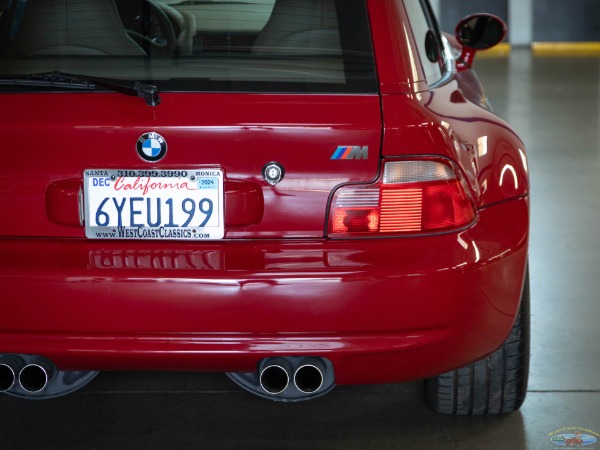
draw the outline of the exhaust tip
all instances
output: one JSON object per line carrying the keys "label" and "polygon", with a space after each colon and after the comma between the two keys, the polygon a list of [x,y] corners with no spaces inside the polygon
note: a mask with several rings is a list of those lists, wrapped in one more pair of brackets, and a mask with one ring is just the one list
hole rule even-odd
{"label": "exhaust tip", "polygon": [[5,392],[12,388],[16,380],[16,376],[14,371],[9,364],[2,363],[0,366],[0,392]]}
{"label": "exhaust tip", "polygon": [[48,383],[50,376],[49,370],[42,365],[33,363],[25,366],[19,373],[19,384],[24,390],[30,393],[36,393],[42,391]]}
{"label": "exhaust tip", "polygon": [[296,371],[294,377],[294,384],[299,391],[308,394],[316,393],[323,386],[324,378],[324,368],[322,364],[317,361],[310,360],[303,363]]}
{"label": "exhaust tip", "polygon": [[279,359],[273,359],[268,361],[264,368],[260,373],[259,382],[263,390],[270,394],[275,395],[280,394],[286,390],[290,382],[290,374],[292,371],[291,365],[287,361],[277,358]]}
{"label": "exhaust tip", "polygon": [[16,355],[7,354],[0,357],[0,392],[6,392],[12,389],[16,382],[17,375],[24,366],[25,364],[23,360]]}

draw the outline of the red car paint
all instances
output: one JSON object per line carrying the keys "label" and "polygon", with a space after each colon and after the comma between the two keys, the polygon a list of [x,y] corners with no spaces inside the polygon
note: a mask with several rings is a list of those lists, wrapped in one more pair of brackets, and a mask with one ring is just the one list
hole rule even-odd
{"label": "red car paint", "polygon": [[[510,331],[519,303],[527,261],[529,190],[524,145],[508,124],[472,101],[468,93],[482,91],[467,70],[435,89],[427,87],[405,12],[392,0],[367,1],[381,94],[324,94],[162,93],[162,103],[153,109],[140,100],[111,93],[1,94],[0,127],[4,147],[0,179],[0,288],[2,292],[0,324],[0,353],[45,355],[63,370],[146,370],[253,371],[262,358],[279,355],[322,356],[334,363],[336,384],[379,383],[417,379],[445,372],[486,356],[500,346]],[[216,242],[95,241],[86,239],[77,207],[84,169],[147,169],[134,150],[136,140],[147,131],[157,131],[169,141],[169,151],[160,168],[221,167],[226,174],[226,239]],[[452,159],[461,168],[478,211],[478,220],[468,228],[438,235],[359,239],[330,239],[325,235],[329,198],[338,185],[376,180],[384,158],[416,158],[422,155],[438,155]],[[338,145],[369,146],[369,159],[336,161],[330,158]],[[260,174],[264,164],[275,160],[286,168],[286,178],[276,186],[269,185]]]}

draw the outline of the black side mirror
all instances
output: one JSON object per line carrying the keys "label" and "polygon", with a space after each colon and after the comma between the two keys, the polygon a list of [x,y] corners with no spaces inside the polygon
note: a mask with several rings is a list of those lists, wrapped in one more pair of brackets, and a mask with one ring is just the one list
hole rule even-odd
{"label": "black side mirror", "polygon": [[480,50],[485,50],[493,47],[499,43],[505,38],[507,31],[507,27],[504,21],[498,17],[490,14],[481,13],[468,16],[460,21],[455,29],[455,33],[457,40],[463,47],[463,49],[458,66],[458,70],[464,70],[471,67],[476,52]]}

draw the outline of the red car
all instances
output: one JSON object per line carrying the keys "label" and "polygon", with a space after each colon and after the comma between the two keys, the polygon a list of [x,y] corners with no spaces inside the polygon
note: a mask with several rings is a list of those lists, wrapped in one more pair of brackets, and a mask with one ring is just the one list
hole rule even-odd
{"label": "red car", "polygon": [[249,391],[272,400],[299,401],[323,395],[338,385],[399,382],[426,378],[426,395],[433,409],[448,414],[493,414],[515,411],[524,399],[527,385],[529,320],[527,279],[529,192],[527,161],[523,143],[508,123],[493,114],[471,65],[476,51],[494,46],[506,36],[502,20],[482,13],[462,20],[453,36],[441,34],[427,0],[266,0],[242,2],[195,2],[176,0],[13,0],[3,3],[0,24],[1,71],[0,84],[0,132],[4,157],[0,174],[0,391],[23,398],[51,398],[78,390],[102,370],[221,371]]}

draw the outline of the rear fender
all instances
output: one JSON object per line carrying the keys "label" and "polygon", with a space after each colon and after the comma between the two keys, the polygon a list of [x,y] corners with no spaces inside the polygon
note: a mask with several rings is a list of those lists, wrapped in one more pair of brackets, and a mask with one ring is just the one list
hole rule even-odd
{"label": "rear fender", "polygon": [[485,109],[469,101],[463,94],[458,82],[454,80],[443,86],[417,94],[391,94],[382,96],[383,109],[385,118],[383,156],[388,157],[428,155],[441,155],[452,159],[460,166],[467,180],[477,207],[481,208],[487,205],[527,195],[529,190],[528,167],[524,144],[509,124]]}

